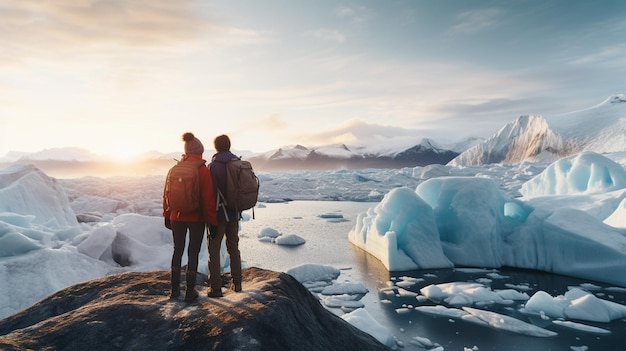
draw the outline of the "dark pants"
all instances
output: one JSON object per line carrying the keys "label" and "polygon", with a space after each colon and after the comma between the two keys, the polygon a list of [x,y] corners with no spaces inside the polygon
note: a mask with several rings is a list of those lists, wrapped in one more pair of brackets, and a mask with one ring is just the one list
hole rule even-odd
{"label": "dark pants", "polygon": [[231,275],[234,282],[241,282],[241,263],[240,252],[238,247],[239,239],[238,235],[239,227],[239,222],[237,220],[228,222],[220,222],[217,227],[217,234],[212,239],[209,235],[208,241],[209,263],[209,281],[210,287],[214,290],[219,290],[222,284],[221,277],[221,272],[220,253],[222,238],[226,235],[226,243],[227,251],[230,257],[230,263]]}
{"label": "dark pants", "polygon": [[205,222],[191,222],[171,221],[172,227],[173,240],[174,250],[171,263],[171,269],[180,269],[182,257],[185,247],[187,231],[189,231],[188,260],[187,271],[191,271],[196,272],[198,265],[198,258],[202,243],[205,229]]}

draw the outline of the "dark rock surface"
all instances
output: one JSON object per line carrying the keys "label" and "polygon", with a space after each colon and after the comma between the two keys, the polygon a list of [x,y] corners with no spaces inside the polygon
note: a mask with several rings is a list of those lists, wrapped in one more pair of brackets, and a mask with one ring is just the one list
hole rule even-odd
{"label": "dark rock surface", "polygon": [[170,300],[167,295],[169,290],[169,272],[162,271],[118,274],[78,284],[56,292],[29,308],[0,321],[0,349],[7,350],[265,350],[389,350],[371,336],[354,327],[324,308],[312,294],[289,274],[247,267],[244,271],[243,291],[238,293],[228,291],[223,298],[211,299],[206,296],[206,282],[196,287],[200,293],[199,299],[189,304],[180,299]]}

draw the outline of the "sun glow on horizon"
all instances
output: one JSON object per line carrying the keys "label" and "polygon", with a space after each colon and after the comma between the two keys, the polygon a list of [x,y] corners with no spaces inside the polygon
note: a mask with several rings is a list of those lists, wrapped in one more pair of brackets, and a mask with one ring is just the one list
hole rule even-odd
{"label": "sun glow on horizon", "polygon": [[127,162],[132,161],[138,159],[141,154],[146,152],[137,145],[119,140],[113,142],[113,143],[104,153],[106,156],[111,157],[114,161],[123,162]]}

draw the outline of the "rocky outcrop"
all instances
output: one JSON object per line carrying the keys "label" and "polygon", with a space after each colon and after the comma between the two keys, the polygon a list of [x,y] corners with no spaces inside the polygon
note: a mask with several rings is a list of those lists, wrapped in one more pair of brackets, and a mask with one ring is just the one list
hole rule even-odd
{"label": "rocky outcrop", "polygon": [[206,283],[196,288],[202,292],[198,300],[189,304],[180,299],[170,300],[167,296],[169,285],[169,271],[123,273],[78,284],[59,291],[27,309],[0,321],[0,349],[7,350],[43,349],[66,350],[244,350],[389,350],[374,338],[351,325],[324,308],[310,292],[290,275],[256,268],[246,268],[244,272],[243,292],[228,292],[223,298],[209,299],[206,295]]}

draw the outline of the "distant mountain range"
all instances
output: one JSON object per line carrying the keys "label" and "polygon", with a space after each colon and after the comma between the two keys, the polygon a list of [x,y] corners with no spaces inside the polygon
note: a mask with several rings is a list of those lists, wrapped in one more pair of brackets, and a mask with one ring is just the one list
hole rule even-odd
{"label": "distant mountain range", "polygon": [[438,146],[433,140],[424,139],[418,144],[392,151],[374,151],[370,148],[351,147],[345,144],[330,145],[319,147],[307,147],[300,145],[285,147],[264,154],[248,156],[248,158],[253,165],[260,169],[272,170],[333,169],[341,168],[350,169],[375,168],[396,168],[422,166],[433,164],[445,164],[457,156],[459,152]]}
{"label": "distant mountain range", "polygon": [[[583,110],[549,117],[535,116],[521,116],[507,124],[488,139],[473,138],[451,145],[442,145],[428,138],[393,146],[381,145],[354,146],[345,144],[336,144],[312,147],[302,145],[288,146],[262,153],[232,151],[251,161],[255,169],[265,171],[379,168],[396,168],[422,166],[431,164],[474,165],[494,163],[551,162],[563,157],[584,151],[591,151],[602,153],[626,151],[626,98],[622,95],[616,95],[593,107]],[[0,166],[14,162],[31,163],[45,170],[52,168],[57,170],[97,166],[103,175],[144,173],[159,174],[166,171],[180,156],[180,152],[162,153],[153,151],[140,156],[138,161],[124,164],[100,156],[80,148],[69,147],[48,149],[34,153],[10,152],[0,159]]]}
{"label": "distant mountain range", "polygon": [[[473,138],[445,147],[440,146],[432,139],[423,139],[417,143],[390,147],[371,145],[366,147],[350,146],[343,144],[328,145],[317,147],[307,147],[302,145],[288,146],[262,153],[242,152],[233,149],[234,153],[250,161],[257,170],[270,171],[303,170],[323,170],[343,168],[348,169],[379,168],[396,168],[422,166],[433,164],[446,164],[466,149],[482,141],[482,139]],[[134,162],[121,162],[95,154],[85,149],[73,147],[53,148],[34,153],[10,152],[4,157],[0,157],[0,165],[14,162],[23,163],[31,163],[43,169],[84,169],[98,165],[99,171],[108,174],[132,174],[132,172],[141,172],[142,168],[160,172],[166,171],[181,156],[181,152],[163,153],[154,151],[140,155]],[[206,158],[211,157],[210,153],[204,153]]]}

